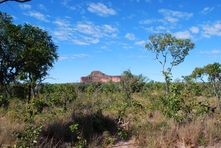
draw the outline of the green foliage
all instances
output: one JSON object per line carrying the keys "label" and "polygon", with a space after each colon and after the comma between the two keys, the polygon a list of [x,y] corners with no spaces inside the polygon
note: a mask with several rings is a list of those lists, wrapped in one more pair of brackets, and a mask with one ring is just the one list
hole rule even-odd
{"label": "green foliage", "polygon": [[80,125],[77,124],[73,124],[69,126],[69,127],[71,131],[72,132],[76,132],[74,131],[78,130],[78,126]]}
{"label": "green foliage", "polygon": [[53,84],[55,85],[48,84],[44,84],[42,89],[41,91],[45,96],[45,100],[48,100],[48,104],[54,106],[52,105],[60,107],[61,106],[63,107],[64,111],[66,111],[69,104],[74,101],[77,97],[74,85],[72,84]]}
{"label": "green foliage", "polygon": [[[189,51],[193,49],[195,45],[188,39],[178,39],[170,34],[164,34],[160,33],[158,34],[150,35],[149,40],[149,44],[148,42],[145,46],[147,50],[153,52],[155,55],[156,60],[162,65],[162,72],[164,76],[166,84],[166,92],[168,95],[169,91],[169,81],[168,76],[169,78],[173,67],[178,65],[183,62],[185,58],[189,53]],[[171,59],[170,65],[166,70],[165,68],[168,59]]]}
{"label": "green foliage", "polygon": [[221,104],[220,100],[221,90],[221,64],[220,64],[216,62],[212,64],[209,64],[205,66],[202,68],[195,68],[190,76],[191,78],[195,79],[199,79],[205,83],[203,77],[206,76],[208,77],[208,81],[209,81],[211,85],[210,88],[212,90],[216,97],[218,106],[218,110],[221,111]]}
{"label": "green foliage", "polygon": [[30,148],[35,146],[38,142],[38,138],[42,130],[42,124],[38,126],[33,126],[29,125],[25,126],[24,131],[22,133],[14,131],[13,133],[18,139],[17,143],[16,145],[20,148]]}
{"label": "green foliage", "polygon": [[127,131],[123,130],[120,128],[118,128],[118,133],[117,131],[118,136],[121,136],[119,137],[125,140],[128,140],[129,138],[129,133],[128,135]]}
{"label": "green foliage", "polygon": [[34,106],[37,110],[38,113],[42,113],[42,112],[44,108],[45,107],[49,107],[48,103],[43,99],[42,98],[38,98],[34,100]]}
{"label": "green foliage", "polygon": [[28,100],[31,101],[31,95],[36,96],[36,91],[35,89],[37,84],[44,80],[44,78],[48,75],[48,71],[52,68],[54,63],[58,58],[57,49],[58,47],[53,43],[52,38],[47,32],[43,30],[38,27],[27,24],[21,25],[16,25],[12,23],[12,17],[4,13],[0,12],[0,66],[1,64],[0,71],[0,85],[8,85],[17,81],[21,82],[22,81],[28,84]]}
{"label": "green foliage", "polygon": [[189,93],[182,90],[182,87],[176,86],[177,85],[172,85],[171,87],[171,91],[170,95],[167,98],[163,99],[163,108],[162,110],[163,114],[168,116],[169,117],[173,118],[178,122],[183,123],[192,121],[195,117],[195,113],[193,111],[196,105],[195,99],[191,97],[191,96]]}
{"label": "green foliage", "polygon": [[132,93],[139,92],[143,89],[147,80],[144,76],[141,75],[137,76],[133,75],[130,70],[126,70],[128,71],[124,71],[121,78],[120,84],[121,88],[125,95],[126,100],[129,100],[129,102],[132,98]]}
{"label": "green foliage", "polygon": [[18,98],[22,100],[25,100],[27,96],[27,93],[28,91],[26,86],[21,84],[16,84],[18,85],[13,86],[12,91],[12,96]]}
{"label": "green foliage", "polygon": [[1,106],[6,107],[7,107],[9,103],[9,100],[5,97],[2,95],[0,95],[0,107],[3,107]]}

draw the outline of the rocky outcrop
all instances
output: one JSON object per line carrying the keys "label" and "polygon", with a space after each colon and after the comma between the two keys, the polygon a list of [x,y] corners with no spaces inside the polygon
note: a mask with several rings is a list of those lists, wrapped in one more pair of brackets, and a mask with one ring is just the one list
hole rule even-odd
{"label": "rocky outcrop", "polygon": [[84,83],[95,82],[108,82],[112,81],[113,82],[119,82],[121,80],[121,76],[110,76],[103,73],[99,71],[92,71],[90,75],[83,77],[80,78],[80,82]]}

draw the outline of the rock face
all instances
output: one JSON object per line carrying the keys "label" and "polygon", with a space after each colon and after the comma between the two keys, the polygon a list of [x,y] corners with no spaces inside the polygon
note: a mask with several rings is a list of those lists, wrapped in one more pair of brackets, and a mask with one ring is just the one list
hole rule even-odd
{"label": "rock face", "polygon": [[99,71],[92,71],[90,75],[83,77],[80,78],[80,82],[84,83],[95,82],[108,82],[112,81],[113,82],[119,82],[121,80],[121,76],[110,76],[103,73]]}

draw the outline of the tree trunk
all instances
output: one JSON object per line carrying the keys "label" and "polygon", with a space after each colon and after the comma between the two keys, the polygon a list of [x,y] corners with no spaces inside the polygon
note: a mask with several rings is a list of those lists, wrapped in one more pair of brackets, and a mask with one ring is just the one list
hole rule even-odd
{"label": "tree trunk", "polygon": [[168,96],[169,92],[169,82],[167,76],[165,75],[166,88],[166,93]]}

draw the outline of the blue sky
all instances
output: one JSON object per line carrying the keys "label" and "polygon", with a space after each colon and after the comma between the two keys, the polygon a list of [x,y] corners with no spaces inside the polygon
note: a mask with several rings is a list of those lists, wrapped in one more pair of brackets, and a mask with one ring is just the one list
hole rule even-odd
{"label": "blue sky", "polygon": [[26,23],[38,26],[48,32],[53,38],[54,43],[59,47],[58,51],[59,59],[49,73],[53,79],[48,79],[44,82],[55,83],[79,82],[81,76],[88,76],[92,71],[97,70],[109,75],[121,75],[123,71],[130,69],[133,74],[137,75],[141,74],[155,81],[163,81],[162,71],[162,67],[158,61],[154,60],[155,55],[147,51],[144,46],[148,41],[149,35],[157,33],[170,33],[178,38],[189,38],[196,44],[196,48],[190,52],[183,63],[173,68],[172,72],[174,79],[190,74],[195,67],[202,67],[208,64],[216,62],[221,62],[221,1],[217,0],[178,0],[108,0],[95,0],[91,1],[73,0],[31,0],[31,2],[24,3],[10,2],[0,4],[0,10],[13,16],[15,24],[22,24]]}

